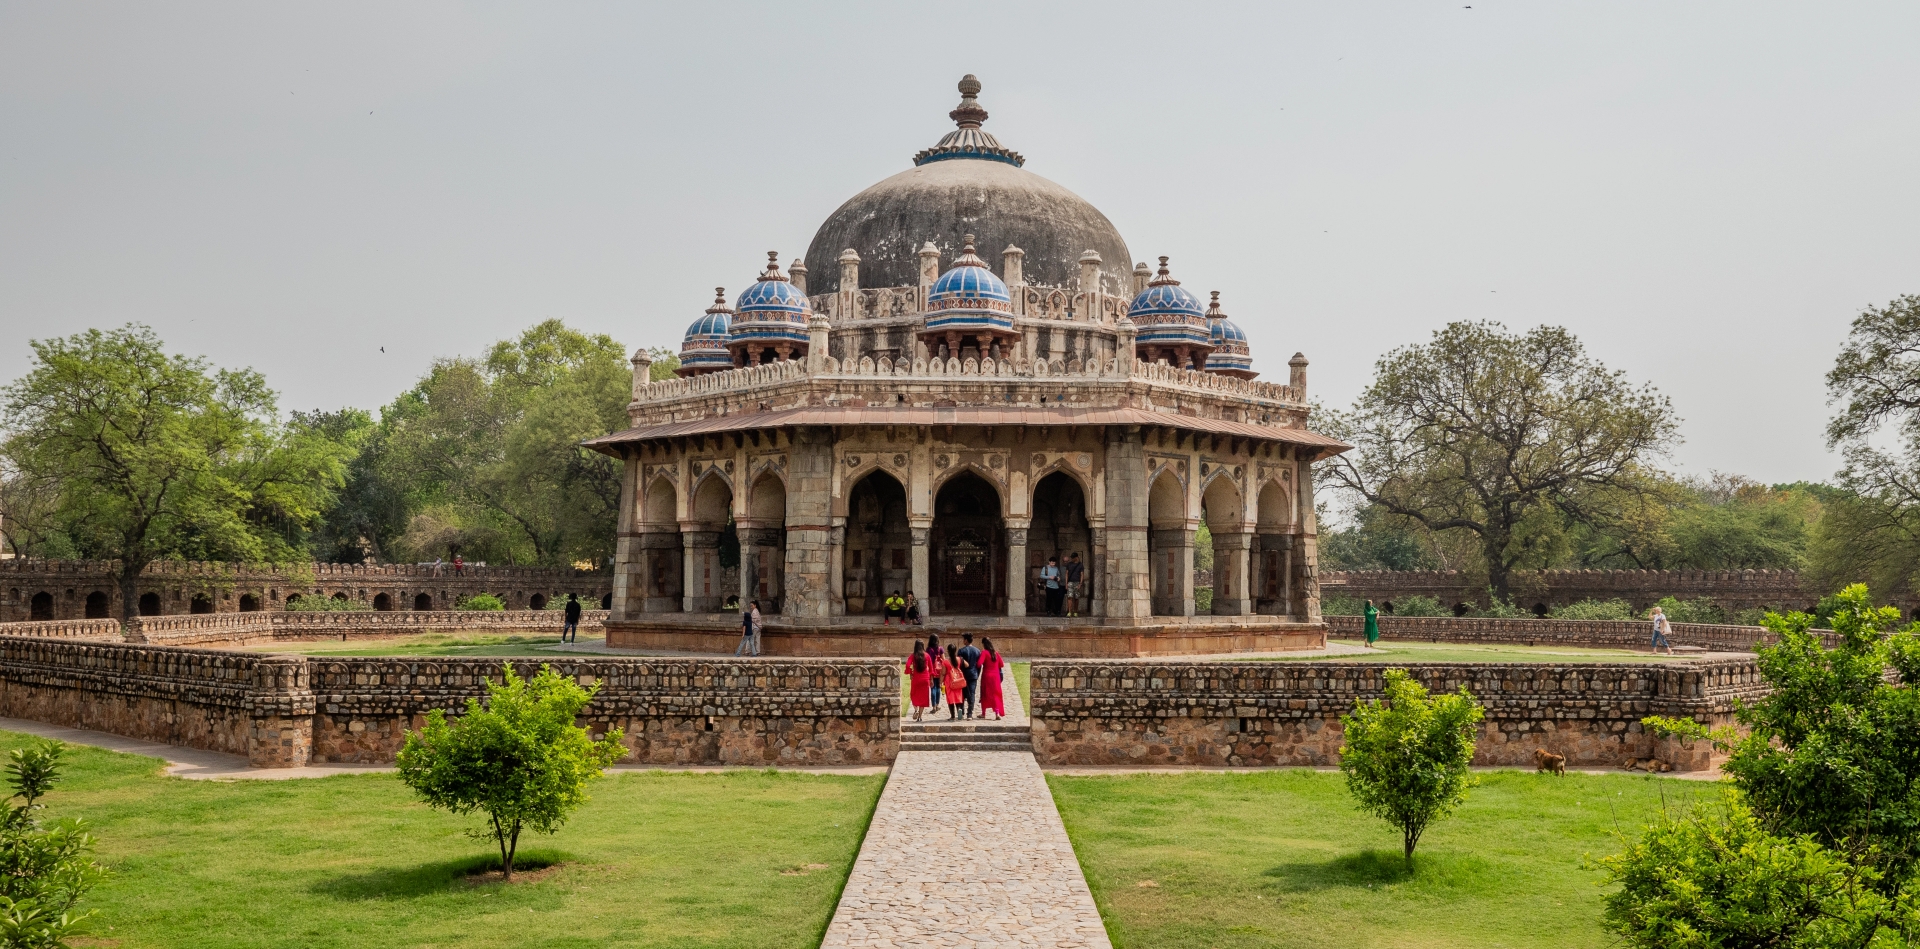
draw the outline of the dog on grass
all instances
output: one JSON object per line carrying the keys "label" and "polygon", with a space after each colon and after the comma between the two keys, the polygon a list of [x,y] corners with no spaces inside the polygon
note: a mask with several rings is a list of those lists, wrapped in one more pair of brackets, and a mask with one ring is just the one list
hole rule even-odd
{"label": "dog on grass", "polygon": [[1544,749],[1535,749],[1536,772],[1545,772],[1550,771],[1555,774],[1561,776],[1565,775],[1566,760],[1564,755],[1549,752]]}

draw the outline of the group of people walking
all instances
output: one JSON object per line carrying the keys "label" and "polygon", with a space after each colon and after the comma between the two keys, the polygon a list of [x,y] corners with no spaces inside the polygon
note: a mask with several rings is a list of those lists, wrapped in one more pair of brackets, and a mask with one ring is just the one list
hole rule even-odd
{"label": "group of people walking", "polygon": [[982,718],[991,711],[996,721],[1005,716],[1003,680],[1008,665],[989,638],[982,637],[982,647],[975,647],[971,632],[962,636],[963,645],[947,644],[943,653],[938,634],[930,634],[927,640],[915,642],[912,655],[906,660],[905,669],[909,679],[909,698],[913,721],[921,721],[928,708],[937,714],[942,705],[946,706],[950,720]]}

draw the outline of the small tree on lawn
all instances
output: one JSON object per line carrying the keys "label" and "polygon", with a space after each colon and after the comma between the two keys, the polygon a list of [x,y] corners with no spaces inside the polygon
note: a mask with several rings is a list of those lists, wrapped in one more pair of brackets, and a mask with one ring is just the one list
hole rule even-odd
{"label": "small tree on lawn", "polygon": [[488,704],[470,698],[464,715],[450,723],[442,709],[430,712],[424,729],[411,733],[396,759],[402,779],[431,806],[463,815],[477,811],[486,814],[488,825],[469,834],[477,839],[492,839],[499,847],[503,877],[511,882],[516,847],[522,831],[555,834],[573,809],[586,801],[585,784],[628,753],[621,745],[622,731],[616,728],[597,741],[575,723],[576,716],[592,699],[600,685],[584,688],[544,666],[532,680],[522,680],[507,663],[501,683],[490,683]]}
{"label": "small tree on lawn", "polygon": [[1353,713],[1342,717],[1344,736],[1340,765],[1349,791],[1362,809],[1391,823],[1403,832],[1404,856],[1409,868],[1419,839],[1431,823],[1446,816],[1463,800],[1470,783],[1468,767],[1475,750],[1475,732],[1485,713],[1466,689],[1435,699],[1403,669],[1387,669],[1385,699],[1359,701]]}
{"label": "small tree on lawn", "polygon": [[39,802],[59,776],[64,745],[54,740],[11,751],[5,777],[14,794],[0,805],[0,946],[9,949],[66,949],[69,938],[82,934],[94,911],[74,913],[80,899],[95,886],[104,872],[91,856],[95,841],[80,820],[64,820],[45,826],[38,816],[43,807]]}

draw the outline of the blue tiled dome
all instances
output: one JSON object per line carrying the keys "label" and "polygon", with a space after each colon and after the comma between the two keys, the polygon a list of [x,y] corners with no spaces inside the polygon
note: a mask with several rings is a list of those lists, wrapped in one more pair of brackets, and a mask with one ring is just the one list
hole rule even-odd
{"label": "blue tiled dome", "polygon": [[740,294],[736,302],[736,311],[730,322],[727,344],[730,350],[746,349],[750,356],[762,352],[762,347],[796,343],[796,354],[803,354],[809,339],[808,325],[811,310],[808,298],[779,271],[776,252],[769,252],[769,265],[756,282]]}
{"label": "blue tiled dome", "polygon": [[1128,318],[1137,326],[1136,343],[1141,345],[1198,347],[1203,349],[1211,346],[1211,335],[1205,312],[1197,299],[1170,277],[1166,257],[1162,257],[1158,275],[1135,298],[1129,307]]}
{"label": "blue tiled dome", "polygon": [[1210,336],[1213,349],[1205,361],[1205,370],[1249,379],[1257,375],[1251,368],[1250,347],[1245,332],[1223,313],[1219,303],[1219,291],[1214,291],[1206,315],[1210,328]]}
{"label": "blue tiled dome", "polygon": [[972,235],[967,235],[962,254],[947,271],[938,278],[929,290],[927,331],[978,333],[982,331],[1012,333],[1012,300],[1006,285],[975,253]]}
{"label": "blue tiled dome", "polygon": [[690,325],[685,335],[680,353],[680,366],[676,373],[683,376],[694,375],[704,372],[733,368],[733,358],[727,348],[730,333],[733,311],[726,303],[723,288],[716,288],[716,299],[700,318]]}

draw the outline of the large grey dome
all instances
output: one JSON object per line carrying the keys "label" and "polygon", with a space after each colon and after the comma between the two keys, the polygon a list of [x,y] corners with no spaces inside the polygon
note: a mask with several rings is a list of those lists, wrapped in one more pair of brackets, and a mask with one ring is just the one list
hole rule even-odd
{"label": "large grey dome", "polygon": [[811,293],[839,290],[839,254],[850,247],[860,255],[860,283],[867,287],[908,286],[918,284],[918,248],[929,240],[942,251],[942,269],[960,252],[966,234],[974,234],[980,253],[998,272],[1001,252],[1010,243],[1025,251],[1023,268],[1025,283],[1061,287],[1077,285],[1080,258],[1089,248],[1100,254],[1103,288],[1110,293],[1130,294],[1132,263],[1126,243],[1104,214],[1071,191],[1019,166],[1024,161],[978,128],[987,116],[974,99],[980,84],[971,75],[962,81],[963,104],[951,114],[961,128],[916,157],[917,166],[886,179],[848,200],[820,226],[805,255]]}

